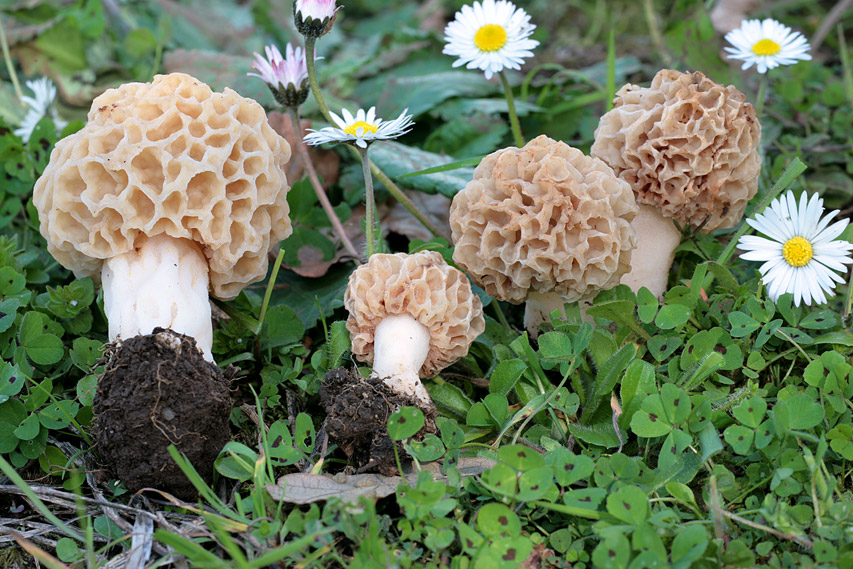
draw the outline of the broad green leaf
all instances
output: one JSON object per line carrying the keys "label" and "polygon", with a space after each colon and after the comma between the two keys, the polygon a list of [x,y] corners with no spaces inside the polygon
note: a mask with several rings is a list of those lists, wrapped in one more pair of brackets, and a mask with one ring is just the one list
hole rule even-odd
{"label": "broad green leaf", "polygon": [[558,484],[567,487],[581,480],[588,478],[593,472],[595,465],[594,461],[589,457],[585,455],[577,455],[565,448],[561,448],[550,452],[545,455],[545,462],[553,469],[554,477]]}
{"label": "broad green leaf", "polygon": [[498,463],[484,474],[484,479],[488,485],[491,491],[498,493],[504,496],[514,497],[518,490],[517,486],[518,478],[518,471],[507,464],[502,463]]}
{"label": "broad green leaf", "polygon": [[640,320],[645,324],[649,324],[654,321],[654,319],[658,311],[659,305],[658,298],[645,287],[641,287],[637,294],[637,309]]}
{"label": "broad green leaf", "polygon": [[667,417],[670,424],[675,425],[681,424],[686,420],[690,413],[691,407],[690,399],[684,391],[672,384],[666,382],[661,389],[660,397]]}
{"label": "broad green leaf", "polygon": [[415,435],[424,425],[425,419],[422,411],[415,407],[403,407],[391,414],[388,420],[388,429],[389,437],[393,440],[401,440],[409,438]]}
{"label": "broad green leaf", "polygon": [[503,445],[498,452],[498,459],[502,462],[514,468],[519,471],[523,471],[544,466],[545,462],[543,456],[534,450],[528,447],[520,445]]}
{"label": "broad green leaf", "polygon": [[24,386],[26,379],[16,366],[9,363],[0,361],[0,404],[4,403],[12,397],[18,394]]}
{"label": "broad green leaf", "polygon": [[609,537],[597,545],[592,554],[592,559],[594,566],[598,569],[627,569],[631,553],[631,547],[629,541],[622,534],[617,534]]}
{"label": "broad green leaf", "polygon": [[507,418],[509,411],[509,407],[507,399],[503,394],[491,393],[484,398],[483,402],[496,425],[503,426]]}
{"label": "broad green leaf", "polygon": [[760,323],[745,313],[739,311],[729,312],[728,317],[729,321],[732,327],[730,333],[732,337],[739,338],[747,336],[758,329],[761,325]]}
{"label": "broad green leaf", "polygon": [[48,326],[46,317],[40,313],[31,311],[26,314],[22,320],[18,334],[18,340],[29,358],[35,363],[41,365],[48,365],[58,362],[64,356],[64,348],[61,340],[53,334],[45,332]]}
{"label": "broad green leaf", "polygon": [[80,408],[80,404],[71,400],[60,400],[55,403],[51,403],[39,412],[39,420],[44,427],[50,429],[60,429],[66,427],[76,416]]}
{"label": "broad green leaf", "polygon": [[72,348],[69,353],[72,361],[76,367],[85,372],[89,372],[95,365],[103,354],[104,346],[102,342],[81,337],[75,339],[72,344]]}
{"label": "broad green leaf", "polygon": [[767,405],[764,399],[756,396],[742,402],[733,409],[732,412],[736,419],[743,425],[750,428],[754,428],[759,426],[763,420],[767,409]]}
{"label": "broad green leaf", "polygon": [[448,449],[459,448],[464,442],[465,438],[465,434],[456,421],[443,417],[437,417],[436,422],[441,434],[441,439],[443,443]]}
{"label": "broad green leaf", "polygon": [[517,499],[524,501],[533,501],[541,498],[554,486],[554,476],[552,470],[546,466],[530,469],[523,472],[519,478]]}
{"label": "broad green leaf", "polygon": [[820,403],[805,395],[797,395],[784,401],[779,402],[774,410],[775,413],[776,408],[782,407],[786,409],[788,413],[788,428],[795,430],[807,430],[812,428],[819,424],[824,418],[824,410]]}
{"label": "broad green leaf", "polygon": [[634,414],[631,423],[631,428],[639,437],[650,438],[666,435],[672,430],[672,426],[669,422],[665,408],[660,395],[652,395],[644,400],[639,411]]}
{"label": "broad green leaf", "polygon": [[481,401],[471,406],[466,415],[466,425],[473,427],[494,427],[494,420],[485,404]]}
{"label": "broad green leaf", "polygon": [[477,513],[476,522],[477,529],[487,538],[512,537],[520,534],[521,530],[521,525],[517,515],[513,511],[503,504],[492,502],[481,507]]}
{"label": "broad green leaf", "polygon": [[21,422],[20,426],[15,429],[14,433],[17,438],[24,441],[34,439],[39,434],[40,428],[38,417],[34,412]]}
{"label": "broad green leaf", "polygon": [[439,459],[445,452],[445,448],[440,439],[435,434],[425,434],[423,441],[411,441],[408,445],[408,452],[422,462],[431,462]]}
{"label": "broad green leaf", "polygon": [[654,321],[656,326],[664,330],[668,330],[678,328],[685,324],[690,319],[690,309],[684,305],[678,304],[669,304],[661,307]]}
{"label": "broad green leaf", "polygon": [[724,438],[732,447],[737,454],[746,455],[750,454],[754,437],[754,430],[738,425],[730,425],[724,432]]}
{"label": "broad green leaf", "polygon": [[97,376],[93,374],[85,376],[78,381],[76,387],[76,394],[81,405],[88,407],[92,407],[97,388]]}
{"label": "broad green leaf", "polygon": [[680,336],[672,336],[654,335],[647,342],[647,347],[652,356],[659,362],[666,361],[682,344],[682,340]]}
{"label": "broad green leaf", "polygon": [[[495,393],[507,395],[511,392],[516,383],[521,377],[523,373],[527,368],[527,364],[520,359],[508,359],[500,362],[495,368],[491,375],[489,382],[489,389],[491,393]],[[540,351],[542,345],[540,341]]]}
{"label": "broad green leaf", "polygon": [[460,420],[465,419],[466,415],[473,404],[469,397],[458,387],[450,383],[444,382],[441,383],[433,382],[427,385],[428,392],[431,398],[437,407],[456,416]]}
{"label": "broad green leaf", "polygon": [[838,316],[832,310],[822,310],[820,311],[810,313],[803,318],[799,323],[799,327],[814,330],[824,330],[836,327],[838,323]]}
{"label": "broad green leaf", "polygon": [[704,553],[709,543],[707,533],[704,527],[700,525],[687,525],[682,527],[675,537],[671,545],[671,553],[673,564],[673,568],[684,569],[688,569],[694,561],[698,560]]}
{"label": "broad green leaf", "polygon": [[276,305],[270,307],[265,316],[261,337],[261,347],[265,350],[300,342],[304,334],[304,326],[294,310],[284,305]]}
{"label": "broad green leaf", "polygon": [[568,335],[562,332],[553,331],[542,334],[539,338],[539,351],[542,358],[557,361],[569,361],[573,358],[575,353],[573,349],[571,340]]}

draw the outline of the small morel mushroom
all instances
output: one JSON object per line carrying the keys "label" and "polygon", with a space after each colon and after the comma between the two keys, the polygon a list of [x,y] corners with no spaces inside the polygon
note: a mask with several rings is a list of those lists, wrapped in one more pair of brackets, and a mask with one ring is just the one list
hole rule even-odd
{"label": "small morel mushroom", "polygon": [[473,292],[465,274],[447,264],[438,252],[425,251],[415,254],[374,254],[351,274],[343,302],[350,314],[346,325],[352,337],[352,352],[359,360],[372,363],[374,376],[381,378],[387,386],[426,411],[433,410],[434,406],[420,378],[433,377],[450,364],[467,354],[470,345],[485,329],[481,301]]}
{"label": "small morel mushroom", "polygon": [[489,295],[515,304],[526,301],[525,324],[531,335],[537,335],[539,326],[553,310],[562,309],[565,303],[588,299],[600,291],[614,287],[629,268],[635,237],[630,223],[638,210],[630,186],[616,177],[604,162],[588,156],[564,143],[541,135],[521,148],[505,148],[485,157],[475,170],[473,180],[453,198],[450,211],[450,221],[455,249],[454,258]]}
{"label": "small morel mushroom", "polygon": [[[227,88],[219,94],[187,74],[157,75],[152,83],[131,83],[105,92],[94,100],[85,128],[57,143],[48,166],[36,184],[33,197],[50,254],[79,277],[89,276],[102,281],[110,339],[123,341],[109,351],[111,362],[99,383],[94,405],[98,413],[95,435],[102,460],[134,490],[149,485],[187,494],[187,485],[172,485],[183,476],[166,451],[171,442],[188,454],[204,477],[211,477],[216,454],[230,437],[226,411],[230,402],[223,398],[223,374],[212,362],[212,328],[209,292],[221,299],[234,298],[244,286],[265,277],[270,249],[291,233],[284,166],[290,155],[289,144],[269,127],[263,107]],[[200,413],[180,413],[177,398],[182,389]],[[140,373],[154,374],[155,378],[140,379]],[[150,340],[127,344],[138,336]],[[115,391],[124,382],[130,390]],[[206,448],[203,457],[192,453]]]}
{"label": "small morel mushroom", "polygon": [[681,239],[681,233],[672,221],[706,233],[716,229],[732,227],[740,220],[747,204],[757,191],[761,160],[758,150],[761,130],[753,107],[736,87],[717,84],[700,73],[683,73],[673,70],[660,70],[648,88],[626,85],[617,92],[613,109],[601,117],[590,153],[610,165],[618,177],[630,183],[641,207],[634,224],[639,245],[632,258],[631,271],[621,281],[636,291],[645,286],[658,297],[665,291],[674,252]]}

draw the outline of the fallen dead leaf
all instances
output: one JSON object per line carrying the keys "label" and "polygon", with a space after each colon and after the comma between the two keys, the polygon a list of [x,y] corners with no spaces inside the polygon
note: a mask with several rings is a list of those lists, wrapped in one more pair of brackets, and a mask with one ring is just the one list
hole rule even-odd
{"label": "fallen dead leaf", "polygon": [[[418,221],[401,203],[394,203],[387,214],[382,220],[382,227],[411,239],[429,240],[433,237],[432,233]],[[450,235],[449,215],[450,199],[441,194],[428,194],[416,191],[404,190],[406,194],[415,204],[438,228],[446,236]]]}
{"label": "fallen dead leaf", "polygon": [[709,15],[715,30],[721,34],[725,34],[739,27],[744,19],[751,13],[757,9],[759,4],[757,0],[718,0]]}
{"label": "fallen dead leaf", "polygon": [[[265,486],[272,499],[297,504],[306,504],[327,500],[334,497],[340,498],[343,502],[356,503],[361,496],[374,500],[386,497],[394,493],[397,487],[404,479],[399,476],[384,476],[377,474],[362,474],[348,475],[341,473],[334,475],[325,475],[296,473],[283,476],[276,483]],[[461,457],[457,466],[461,476],[472,476],[480,474],[495,465],[495,460],[479,457]],[[432,471],[435,481],[447,480],[445,475],[441,474],[439,463],[429,463],[421,466],[422,470]],[[406,479],[411,485],[417,481],[418,473],[410,470],[406,475]]]}
{"label": "fallen dead leaf", "polygon": [[536,545],[525,561],[519,566],[523,569],[539,569],[551,566],[550,564],[546,564],[548,558],[555,555],[555,551],[548,549],[542,542],[541,544]]}
{"label": "fallen dead leaf", "polygon": [[[285,167],[287,178],[291,183],[302,178],[306,175],[304,164],[300,154],[295,147],[296,141],[290,118],[286,113],[274,111],[268,114],[268,122],[276,132],[287,140],[291,147],[291,159]],[[337,153],[332,150],[324,150],[316,148],[309,148],[309,155],[320,179],[325,189],[338,181],[340,173],[339,171],[340,159]],[[311,126],[310,120],[300,120],[301,131],[300,136],[304,137]]]}

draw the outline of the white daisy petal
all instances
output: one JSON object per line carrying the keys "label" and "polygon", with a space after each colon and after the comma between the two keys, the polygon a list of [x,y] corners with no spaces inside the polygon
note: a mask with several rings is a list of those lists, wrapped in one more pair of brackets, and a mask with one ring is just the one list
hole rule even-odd
{"label": "white daisy petal", "polygon": [[769,18],[762,21],[756,20],[744,20],[739,28],[728,33],[725,38],[733,47],[723,48],[729,53],[728,58],[744,61],[742,69],[747,69],[754,64],[758,72],[763,74],[768,70],[779,66],[793,64],[800,60],[810,60],[811,56],[807,53],[810,48],[808,41],[800,32],[796,32],[774,20]]}
{"label": "white daisy petal", "polygon": [[343,118],[330,111],[332,119],[336,126],[311,131],[304,139],[306,143],[313,145],[329,143],[344,142],[353,144],[366,149],[369,143],[378,140],[394,139],[410,131],[413,125],[412,116],[407,114],[407,108],[397,118],[391,121],[384,121],[376,116],[375,106],[366,112],[361,108],[354,115],[346,109],[342,110]]}
{"label": "white daisy petal", "polygon": [[507,0],[483,0],[474,2],[472,6],[466,5],[456,14],[455,19],[445,27],[445,43],[442,53],[460,58],[453,63],[453,67],[465,66],[469,69],[479,69],[483,71],[487,79],[506,68],[519,69],[525,58],[533,56],[532,50],[540,43],[529,38],[537,26],[530,24],[530,16],[523,10]]}
{"label": "white daisy petal", "polygon": [[745,251],[740,257],[749,261],[764,261],[759,270],[762,280],[767,288],[767,295],[775,302],[782,294],[791,293],[796,307],[802,302],[807,305],[826,303],[827,296],[832,296],[836,284],[845,282],[837,273],[846,273],[848,265],[853,264],[853,244],[835,239],[844,231],[849,221],[845,219],[829,225],[829,221],[837,215],[839,211],[833,211],[823,216],[823,200],[816,195],[809,196],[804,193],[797,202],[793,192],[789,192],[779,198],[773,200],[764,212],[746,221],[750,226],[770,237],[742,236],[738,242],[738,247]]}

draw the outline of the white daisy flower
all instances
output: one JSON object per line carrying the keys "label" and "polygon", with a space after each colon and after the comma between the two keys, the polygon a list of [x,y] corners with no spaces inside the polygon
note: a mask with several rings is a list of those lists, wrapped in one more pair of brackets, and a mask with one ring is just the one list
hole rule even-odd
{"label": "white daisy flower", "polygon": [[789,65],[795,63],[799,60],[812,60],[811,56],[808,52],[810,48],[808,41],[800,32],[793,32],[790,28],[775,20],[769,18],[762,20],[744,20],[740,27],[728,33],[725,38],[733,47],[724,47],[726,51],[730,53],[729,58],[743,60],[742,69],[747,69],[755,65],[759,73],[765,74],[767,70],[783,65]]}
{"label": "white daisy flower", "polygon": [[308,129],[312,131],[304,139],[306,143],[313,145],[344,142],[353,143],[362,148],[367,148],[368,144],[378,140],[383,140],[396,138],[410,131],[413,124],[411,115],[406,114],[408,109],[404,110],[397,119],[390,121],[385,121],[375,116],[375,107],[371,107],[367,112],[360,108],[354,117],[346,108],[342,110],[343,118],[332,112],[330,114],[337,127],[328,127],[318,130]]}
{"label": "white daisy flower", "polygon": [[815,193],[810,199],[803,192],[798,205],[791,191],[778,198],[774,199],[764,213],[745,221],[752,227],[769,237],[742,236],[737,245],[748,253],[741,254],[741,259],[765,262],[759,269],[769,297],[775,302],[784,293],[792,293],[796,307],[803,301],[806,305],[827,303],[827,296],[832,296],[835,283],[843,283],[844,279],[835,272],[847,273],[845,265],[853,263],[850,253],[853,249],[853,244],[846,241],[834,240],[844,231],[850,219],[844,219],[833,224],[827,225],[840,212],[836,209],[822,218],[823,200]]}
{"label": "white daisy flower", "polygon": [[530,50],[536,47],[540,42],[528,38],[537,27],[529,22],[530,17],[525,11],[506,0],[483,0],[482,3],[474,2],[473,6],[466,5],[456,14],[455,19],[447,25],[444,32],[446,44],[443,50],[444,54],[460,57],[453,63],[453,67],[466,65],[468,69],[482,69],[488,79],[505,68],[519,69],[525,58],[534,55]]}
{"label": "white daisy flower", "polygon": [[55,109],[50,108],[57,94],[55,84],[45,76],[39,79],[27,81],[26,85],[32,91],[34,96],[22,96],[21,100],[30,108],[18,128],[13,133],[22,138],[24,142],[28,141],[35,127],[40,120],[49,114],[57,129],[62,130],[68,123],[60,119]]}

